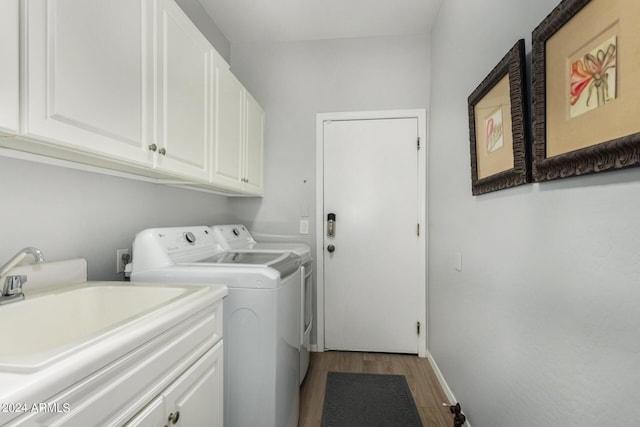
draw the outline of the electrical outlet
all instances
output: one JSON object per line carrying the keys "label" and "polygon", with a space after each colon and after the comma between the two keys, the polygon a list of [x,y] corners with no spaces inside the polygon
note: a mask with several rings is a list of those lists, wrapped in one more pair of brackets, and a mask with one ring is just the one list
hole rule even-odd
{"label": "electrical outlet", "polygon": [[131,255],[128,248],[125,249],[118,249],[116,252],[116,273],[123,273],[125,268],[125,266],[128,261],[126,261],[122,258],[126,255],[127,256]]}

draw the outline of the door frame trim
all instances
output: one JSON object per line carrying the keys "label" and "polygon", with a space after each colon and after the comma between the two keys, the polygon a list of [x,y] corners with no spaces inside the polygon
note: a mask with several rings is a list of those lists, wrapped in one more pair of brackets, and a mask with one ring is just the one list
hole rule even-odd
{"label": "door frame trim", "polygon": [[427,136],[427,109],[412,109],[410,110],[393,110],[375,111],[318,113],[316,117],[316,253],[316,320],[317,351],[325,352],[324,305],[324,177],[324,138],[323,125],[325,121],[365,120],[382,119],[413,118],[418,119],[418,135],[421,142],[421,146],[418,152],[418,204],[419,208],[418,219],[420,223],[419,268],[419,283],[425,286],[419,286],[418,311],[418,320],[421,324],[421,332],[418,338],[418,356],[427,358],[428,340],[427,313],[428,277],[427,273],[428,229],[427,214],[428,210],[427,175],[427,155],[429,146]]}

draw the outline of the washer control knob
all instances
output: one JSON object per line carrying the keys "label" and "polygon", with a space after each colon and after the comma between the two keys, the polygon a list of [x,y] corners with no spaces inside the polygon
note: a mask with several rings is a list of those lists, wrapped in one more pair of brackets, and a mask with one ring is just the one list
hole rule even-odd
{"label": "washer control knob", "polygon": [[240,234],[240,232],[237,228],[233,228],[232,232],[237,238]]}
{"label": "washer control knob", "polygon": [[195,244],[196,238],[196,237],[192,232],[188,232],[184,234],[184,236],[188,243],[193,244],[191,245]]}

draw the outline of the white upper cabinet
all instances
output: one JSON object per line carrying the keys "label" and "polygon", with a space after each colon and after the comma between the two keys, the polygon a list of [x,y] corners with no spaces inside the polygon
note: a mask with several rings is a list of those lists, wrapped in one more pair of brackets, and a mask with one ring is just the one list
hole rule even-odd
{"label": "white upper cabinet", "polygon": [[254,195],[263,195],[263,143],[264,111],[227,67],[218,67],[218,90],[217,137],[214,142],[212,181],[214,184],[238,191],[243,194]]}
{"label": "white upper cabinet", "polygon": [[212,70],[214,50],[206,39],[173,0],[160,0],[156,18],[157,34],[158,80],[157,84],[158,98],[158,130],[156,168],[205,182],[209,181],[211,162],[212,125],[215,94],[213,84],[214,74]]}
{"label": "white upper cabinet", "polygon": [[0,134],[18,136],[0,139],[0,146],[163,180],[159,182],[185,185],[241,195],[262,195],[264,112],[229,69],[227,64],[174,0],[21,0],[0,0],[0,53],[4,61],[0,69]]}
{"label": "white upper cabinet", "polygon": [[246,129],[245,154],[245,168],[244,172],[245,184],[245,189],[248,193],[260,195],[263,193],[263,158],[264,112],[260,106],[250,94],[246,91],[245,96],[245,125]]}
{"label": "white upper cabinet", "polygon": [[19,6],[19,0],[2,0],[0,3],[0,58],[2,58],[2,64],[0,67],[0,133],[14,134],[18,132],[19,122]]}
{"label": "white upper cabinet", "polygon": [[243,186],[243,172],[244,168],[243,155],[243,140],[244,136],[243,121],[244,99],[244,88],[237,78],[233,75],[226,64],[222,63],[217,67],[218,75],[217,137],[214,145],[212,182],[231,189],[241,190]]}
{"label": "white upper cabinet", "polygon": [[142,0],[120,0],[98,1],[76,0],[26,0],[25,4],[26,20],[26,69],[23,77],[26,90],[25,136],[53,142],[58,146],[137,164],[149,164],[154,154],[146,148],[150,145],[152,85],[151,77],[152,51],[149,47],[150,37],[150,19],[149,2]]}

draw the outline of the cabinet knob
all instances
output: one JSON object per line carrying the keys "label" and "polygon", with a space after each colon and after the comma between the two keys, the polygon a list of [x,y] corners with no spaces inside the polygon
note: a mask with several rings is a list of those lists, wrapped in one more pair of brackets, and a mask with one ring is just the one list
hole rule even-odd
{"label": "cabinet knob", "polygon": [[158,151],[158,153],[162,155],[166,155],[166,149],[163,147],[164,148],[160,148]]}
{"label": "cabinet knob", "polygon": [[152,144],[148,146],[149,150],[153,152],[157,151],[157,146],[156,144]]}
{"label": "cabinet knob", "polygon": [[176,413],[170,413],[168,420],[170,424],[176,424],[178,421],[180,416],[180,412],[178,411],[174,412]]}

